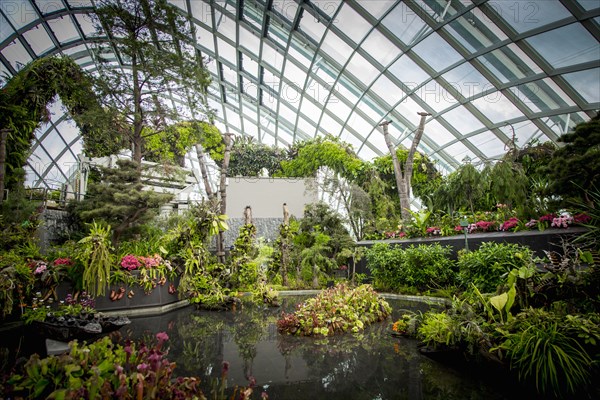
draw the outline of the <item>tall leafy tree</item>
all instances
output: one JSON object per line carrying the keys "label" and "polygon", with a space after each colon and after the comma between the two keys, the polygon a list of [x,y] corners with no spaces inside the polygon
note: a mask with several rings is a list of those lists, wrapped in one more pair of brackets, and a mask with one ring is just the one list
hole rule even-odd
{"label": "tall leafy tree", "polygon": [[577,125],[574,131],[560,137],[559,141],[566,144],[554,152],[552,159],[548,165],[547,170],[550,181],[550,192],[562,196],[565,200],[581,198],[590,205],[594,203],[589,194],[594,188],[600,188],[600,113],[589,121]]}
{"label": "tall leafy tree", "polygon": [[107,108],[118,111],[121,115],[114,125],[117,133],[127,138],[132,148],[133,160],[139,164],[143,156],[146,137],[162,130],[172,122],[178,120],[178,111],[167,98],[169,94],[179,96],[196,115],[199,120],[211,113],[205,106],[206,89],[209,83],[209,75],[200,56],[186,41],[192,37],[192,26],[175,7],[164,0],[101,0],[97,2],[96,23],[99,32],[107,32],[111,39],[110,43],[99,43],[95,52],[99,67],[97,73],[96,88],[101,95],[102,102]]}

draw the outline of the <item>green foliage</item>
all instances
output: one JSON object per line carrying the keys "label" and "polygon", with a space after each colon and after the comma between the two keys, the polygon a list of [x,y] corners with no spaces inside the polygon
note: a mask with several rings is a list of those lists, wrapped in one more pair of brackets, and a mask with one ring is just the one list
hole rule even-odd
{"label": "green foliage", "polygon": [[281,175],[281,162],[288,158],[288,153],[283,149],[273,146],[269,146],[262,143],[256,143],[253,137],[240,137],[234,139],[231,152],[231,158],[229,166],[229,176],[249,176],[254,177],[260,175],[263,168],[266,168],[270,176]]}
{"label": "green foliage", "polygon": [[517,316],[516,326],[518,327],[514,332],[506,334],[505,339],[500,348],[506,351],[511,367],[518,370],[520,380],[533,380],[538,391],[543,394],[551,393],[558,397],[576,393],[591,383],[592,359],[574,335],[569,332],[560,316],[541,310],[531,309]]}
{"label": "green foliage", "polygon": [[417,331],[417,337],[428,346],[434,348],[444,345],[450,347],[454,346],[459,342],[460,338],[459,328],[455,321],[445,312],[429,312],[424,315],[423,320]]}
{"label": "green foliage", "polygon": [[[96,5],[93,22],[98,31],[108,31],[113,39],[109,45],[105,42],[95,42],[95,55],[98,69],[94,85],[104,107],[115,111],[119,116],[115,121],[113,132],[133,143],[133,160],[140,163],[146,136],[162,131],[168,121],[176,121],[180,118],[177,110],[173,108],[166,97],[157,94],[171,91],[181,93],[185,96],[187,105],[200,119],[213,113],[206,107],[205,98],[206,88],[210,82],[210,75],[204,67],[204,62],[198,58],[188,40],[191,35],[190,22],[172,5],[160,0],[145,0],[141,2],[129,0],[116,3],[110,0],[100,0]],[[127,60],[129,68],[114,68],[113,60],[106,57],[106,53],[116,51]]]}
{"label": "green foliage", "polygon": [[292,156],[289,161],[283,160],[281,164],[283,176],[294,177],[307,177],[314,176],[321,166],[326,166],[348,180],[353,180],[358,174],[363,164],[353,150],[351,145],[347,144],[332,136],[324,136],[298,143],[296,148],[291,149]]}
{"label": "green foliage", "polygon": [[[411,179],[411,190],[414,195],[422,199],[429,193],[433,191],[439,184],[441,176],[430,159],[426,156],[416,151],[413,162],[413,173]],[[381,179],[385,182],[386,194],[399,205],[398,195],[392,159],[390,154],[373,159],[373,167]],[[409,149],[399,148],[395,151],[402,169],[408,157]]]}
{"label": "green foliage", "polygon": [[234,243],[231,253],[231,258],[230,262],[231,270],[231,278],[230,283],[237,288],[250,288],[256,285],[258,280],[258,264],[252,261],[258,254],[258,250],[254,244],[256,233],[256,227],[252,224],[246,224],[240,227],[239,234]]}
{"label": "green foliage", "polygon": [[[51,104],[57,94],[79,128],[84,139],[84,149],[88,154],[99,153],[114,152],[116,138],[98,143],[98,152],[91,152],[90,143],[108,129],[110,119],[99,105],[98,98],[93,91],[90,77],[69,57],[43,57],[34,61],[22,69],[7,82],[0,97],[0,126],[10,129],[7,142],[6,178],[5,187],[9,189],[16,188],[20,180],[18,171],[26,162],[34,135],[34,131],[41,123],[49,120],[50,113],[47,107]],[[92,119],[88,117],[93,114],[99,117]]]}
{"label": "green foliage", "polygon": [[327,235],[329,238],[326,245],[329,248],[323,254],[334,261],[338,265],[346,265],[348,260],[348,250],[354,249],[354,242],[344,224],[341,215],[323,202],[306,205],[303,216],[300,223],[298,236],[294,240],[295,245],[300,252],[314,245],[319,234]]}
{"label": "green foliage", "polygon": [[564,134],[559,140],[566,144],[554,152],[552,159],[547,166],[547,173],[551,185],[549,190],[551,194],[557,194],[563,197],[563,200],[574,199],[580,199],[591,204],[590,199],[585,197],[585,191],[600,187],[600,114],[588,121],[577,125],[572,133]]}
{"label": "green foliage", "polygon": [[101,182],[90,183],[85,199],[76,203],[73,208],[73,213],[79,217],[83,222],[100,221],[113,226],[113,241],[117,243],[122,234],[131,234],[141,225],[152,219],[157,213],[159,207],[167,202],[173,197],[169,194],[156,192],[152,190],[144,190],[138,166],[135,162],[128,160],[117,160],[117,168],[101,168]]}
{"label": "green foliage", "polygon": [[47,398],[60,399],[83,398],[91,399],[104,398],[131,399],[152,398],[159,399],[204,398],[199,387],[199,379],[190,377],[174,378],[175,363],[170,362],[166,357],[168,352],[164,345],[169,336],[162,332],[156,335],[156,343],[150,346],[133,343],[124,345],[113,344],[109,338],[105,337],[94,343],[81,345],[76,341],[69,342],[69,351],[65,354],[43,358],[36,354],[32,355],[29,360],[10,376],[5,387],[0,390],[0,394],[9,398]]}
{"label": "green foliage", "polygon": [[339,284],[334,287],[323,291],[318,296],[309,299],[297,307],[296,312],[289,314],[283,313],[277,323],[279,332],[296,335],[306,336],[319,335],[326,336],[349,332],[359,333],[367,325],[386,319],[392,311],[389,304],[374,291],[370,285],[362,285],[354,289],[349,288],[346,284]]}
{"label": "green foliage", "polygon": [[[528,193],[528,180],[521,165],[510,160],[503,160],[498,162],[492,167],[486,167],[482,174],[485,176],[489,186],[485,194],[491,194],[496,203],[504,204],[511,208],[525,203]],[[488,204],[489,209],[495,204]]]}
{"label": "green foliage", "polygon": [[200,144],[217,158],[222,158],[222,152],[225,147],[216,147],[212,145],[207,146],[207,144],[221,141],[221,132],[213,125],[203,121],[183,121],[166,127],[162,130],[155,132],[147,132],[144,136],[145,138],[146,160],[162,163],[174,163],[184,167],[184,157],[195,144]]}
{"label": "green foliage", "polygon": [[428,206],[434,210],[443,210],[448,213],[451,214],[460,209],[469,210],[473,213],[479,206],[485,188],[481,174],[472,164],[467,163],[462,165],[455,171],[450,174],[447,178],[443,179],[440,183],[434,190],[432,195],[428,199]]}
{"label": "green foliage", "polygon": [[492,242],[484,242],[476,251],[466,252],[461,252],[458,259],[459,279],[465,287],[471,283],[484,293],[491,292],[495,292],[497,288],[503,281],[503,276],[513,269],[518,269],[525,266],[529,266],[532,262],[532,253],[529,248],[515,244],[500,243]]}
{"label": "green foliage", "polygon": [[[301,264],[304,270],[310,270],[312,277],[312,288],[318,288],[319,284],[319,278],[322,271],[328,271],[333,265],[333,259],[328,258],[326,254],[330,251],[329,243],[331,238],[328,235],[318,232],[314,236],[314,241],[310,247],[305,247],[300,254]],[[303,274],[303,279],[309,277],[305,274]]]}
{"label": "green foliage", "polygon": [[455,264],[450,258],[450,248],[438,244],[428,245],[411,246],[405,249],[399,246],[391,246],[386,243],[376,243],[366,251],[367,265],[372,274],[375,287],[385,290],[400,291],[406,286],[414,288],[420,291],[450,285],[455,281]]}
{"label": "green foliage", "polygon": [[93,222],[90,227],[89,235],[79,241],[80,247],[76,257],[84,266],[83,279],[83,287],[88,293],[94,297],[104,296],[107,285],[109,281],[111,268],[114,263],[114,258],[111,252],[112,248],[110,244],[110,226],[106,226]]}
{"label": "green foliage", "polygon": [[15,300],[23,304],[25,296],[33,289],[34,283],[34,278],[32,270],[27,265],[24,258],[16,251],[13,250],[0,253],[0,316],[5,317],[11,314],[15,305]]}
{"label": "green foliage", "polygon": [[31,201],[26,198],[22,188],[13,191],[7,200],[2,203],[0,215],[0,249],[7,250],[18,248],[34,243],[35,233],[40,223],[39,219],[40,209],[37,201]]}

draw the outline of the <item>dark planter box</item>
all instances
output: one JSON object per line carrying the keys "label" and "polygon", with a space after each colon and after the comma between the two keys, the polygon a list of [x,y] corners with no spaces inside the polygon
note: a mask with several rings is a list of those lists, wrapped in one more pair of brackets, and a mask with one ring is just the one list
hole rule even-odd
{"label": "dark planter box", "polygon": [[[177,292],[171,294],[168,292],[169,284],[173,283],[177,289],[179,283],[180,277],[178,276],[172,281],[168,279],[164,285],[158,285],[153,289],[148,294],[144,293],[143,287],[137,284],[129,286],[124,284],[114,285],[109,285],[104,296],[95,298],[95,308],[99,311],[107,311],[162,306],[180,301]],[[57,292],[59,299],[64,299],[68,293],[75,293],[70,284],[64,282],[58,285]],[[114,301],[110,300],[110,296],[112,289],[117,293],[122,286],[126,291],[121,299]],[[127,297],[130,290],[133,290],[134,296],[131,298]]]}
{"label": "dark planter box", "polygon": [[[96,309],[99,311],[109,311],[125,309],[132,309],[150,307],[162,306],[179,301],[178,292],[171,294],[167,291],[171,282],[177,288],[179,284],[179,278],[178,276],[172,281],[168,279],[164,285],[158,285],[146,294],[142,286],[136,283],[130,286],[124,284],[114,285],[110,285],[105,296],[96,298]],[[109,296],[112,290],[118,292],[122,286],[125,290],[124,295],[120,300],[112,301]],[[128,294],[131,289],[134,293],[133,297],[129,298]]]}
{"label": "dark planter box", "polygon": [[[536,256],[543,257],[545,256],[544,250],[562,252],[561,244],[563,240],[571,240],[587,231],[587,229],[582,227],[572,227],[565,229],[548,229],[544,231],[497,232],[467,234],[468,250],[476,250],[484,242],[512,243],[527,246],[533,251]],[[431,245],[437,243],[443,246],[450,246],[452,249],[452,258],[456,259],[458,251],[465,248],[465,237],[463,233],[456,236],[406,239],[380,240],[368,240],[356,242],[358,246],[368,248],[372,247],[375,243],[386,243],[404,248],[411,246],[417,246],[421,244],[427,244]],[[362,273],[370,275],[370,271],[367,267],[366,257],[364,257],[356,265],[356,273]]]}

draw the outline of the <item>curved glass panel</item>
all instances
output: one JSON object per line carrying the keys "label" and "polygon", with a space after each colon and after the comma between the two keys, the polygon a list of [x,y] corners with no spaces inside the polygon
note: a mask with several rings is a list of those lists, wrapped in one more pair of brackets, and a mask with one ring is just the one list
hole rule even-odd
{"label": "curved glass panel", "polygon": [[[208,106],[216,110],[216,125],[223,131],[252,136],[262,143],[284,146],[318,134],[331,133],[352,144],[360,156],[368,159],[388,153],[378,124],[384,119],[395,122],[389,127],[394,140],[408,147],[419,121],[417,111],[430,111],[425,135],[419,148],[449,172],[467,156],[475,162],[494,158],[504,152],[504,141],[514,133],[518,146],[537,141],[553,140],[600,110],[600,29],[597,0],[551,0],[513,1],[429,0],[412,2],[384,0],[346,2],[326,0],[298,2],[294,0],[250,1],[170,1],[192,20],[196,33],[189,40],[205,59],[213,80],[208,90]],[[97,41],[107,40],[107,33],[95,27],[92,0],[18,0],[0,2],[0,85],[31,61],[46,54],[62,54],[73,58],[84,69],[93,74],[97,68],[91,53]],[[64,110],[55,104],[52,122],[37,129],[27,170],[29,185],[48,186],[71,180],[82,145],[77,128],[63,116]],[[183,117],[191,114],[181,93],[163,93]],[[127,60],[108,54],[115,67],[127,68]],[[196,166],[193,153],[188,156],[189,163]]]}

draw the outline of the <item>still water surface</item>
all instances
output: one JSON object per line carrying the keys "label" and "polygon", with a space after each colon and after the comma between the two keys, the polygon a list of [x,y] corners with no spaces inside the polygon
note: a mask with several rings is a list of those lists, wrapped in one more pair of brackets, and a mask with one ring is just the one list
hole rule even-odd
{"label": "still water surface", "polygon": [[132,318],[132,324],[118,332],[124,338],[148,340],[158,332],[165,331],[169,336],[169,360],[177,362],[176,374],[180,376],[197,376],[202,379],[206,395],[212,380],[220,375],[223,361],[230,362],[228,381],[229,387],[247,385],[249,377],[255,377],[258,388],[253,398],[260,398],[260,392],[265,391],[271,400],[322,399],[332,400],[343,399],[371,400],[398,399],[476,399],[497,400],[521,398],[510,393],[506,381],[483,374],[475,368],[458,368],[437,362],[419,353],[416,340],[390,336],[392,322],[401,315],[403,309],[423,309],[423,305],[397,300],[388,300],[393,310],[392,318],[369,327],[359,334],[348,334],[327,338],[296,337],[278,334],[276,327],[276,321],[282,310],[292,310],[295,303],[305,298],[295,296],[284,298],[282,308],[263,308],[247,304],[240,310],[228,312],[201,311],[188,307],[155,317]]}

